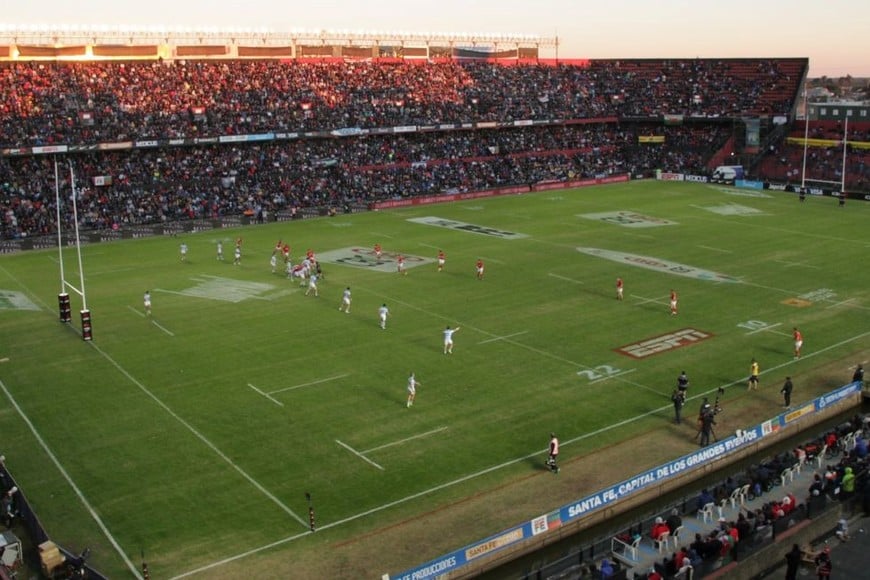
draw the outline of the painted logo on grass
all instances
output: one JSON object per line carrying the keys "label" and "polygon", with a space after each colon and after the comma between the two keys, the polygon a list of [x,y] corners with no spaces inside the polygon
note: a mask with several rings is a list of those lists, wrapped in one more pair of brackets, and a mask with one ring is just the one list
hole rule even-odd
{"label": "painted logo on grass", "polygon": [[745,216],[764,215],[765,212],[754,208],[737,204],[724,204],[726,205],[712,206],[692,206],[716,214],[726,216]]}
{"label": "painted logo on grass", "polygon": [[9,290],[0,290],[0,310],[26,310],[37,311],[41,309],[22,293]]}
{"label": "painted logo on grass", "polygon": [[630,265],[700,280],[719,282],[741,282],[738,278],[715,272],[657,258],[596,248],[578,247],[579,252]]}
{"label": "painted logo on grass", "polygon": [[677,222],[675,222],[638,213],[630,211],[616,211],[612,212],[608,212],[584,214],[578,214],[578,216],[586,219],[602,221],[608,223],[625,227],[636,228],[644,228],[677,225]]}
{"label": "painted logo on grass", "polygon": [[484,226],[477,225],[454,220],[447,219],[430,216],[429,217],[409,218],[408,221],[428,225],[495,237],[506,239],[520,239],[528,237],[526,234],[517,233]]}
{"label": "painted logo on grass", "polygon": [[[395,273],[397,269],[396,259],[399,253],[388,251],[382,251],[380,260],[378,260],[373,249],[356,246],[324,252],[317,253],[317,258],[319,262],[364,268],[373,271]],[[407,254],[401,254],[405,259],[405,270],[430,263],[434,263],[436,259]]]}
{"label": "painted logo on grass", "polygon": [[191,278],[198,285],[179,291],[174,291],[158,288],[154,291],[208,299],[237,303],[247,299],[272,299],[261,295],[276,288],[270,284],[203,275]]}
{"label": "painted logo on grass", "polygon": [[614,349],[618,353],[637,359],[641,359],[650,356],[673,350],[694,344],[712,337],[714,334],[691,328],[686,328],[674,332],[650,338]]}

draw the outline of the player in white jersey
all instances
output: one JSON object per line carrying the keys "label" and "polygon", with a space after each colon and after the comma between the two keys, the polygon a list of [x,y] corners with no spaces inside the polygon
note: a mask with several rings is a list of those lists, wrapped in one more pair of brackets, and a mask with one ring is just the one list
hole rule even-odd
{"label": "player in white jersey", "polygon": [[285,263],[285,272],[288,279],[293,277],[293,265],[291,261],[292,260],[287,259]]}
{"label": "player in white jersey", "polygon": [[383,304],[378,311],[380,328],[385,329],[386,325],[387,318],[389,314],[389,310],[385,304]]}
{"label": "player in white jersey", "polygon": [[317,286],[317,282],[318,278],[316,274],[312,274],[309,279],[308,283],[308,287],[305,292],[305,296],[308,296],[313,289],[315,297],[319,297],[318,289]]}
{"label": "player in white jersey", "polygon": [[152,307],[150,291],[146,290],[143,298],[144,308],[146,315],[151,315],[151,309]]}
{"label": "player in white jersey", "polygon": [[273,274],[276,272],[277,266],[277,258],[275,254],[271,254],[270,261],[271,271]]}
{"label": "player in white jersey", "polygon": [[411,372],[408,379],[407,385],[407,389],[408,393],[406,407],[408,408],[413,405],[415,399],[416,393],[416,388],[422,385],[415,379],[415,374]]}
{"label": "player in white jersey", "polygon": [[224,261],[223,248],[223,246],[222,241],[218,241],[217,244],[217,260],[220,261]]}
{"label": "player in white jersey", "polygon": [[180,246],[181,261],[184,262],[186,261],[188,251],[188,247],[186,243],[182,243]]}
{"label": "player in white jersey", "polygon": [[234,258],[233,265],[240,265],[241,263],[241,249],[240,245],[237,244],[234,250]]}
{"label": "player in white jersey", "polygon": [[444,346],[444,354],[452,354],[453,346],[453,334],[459,331],[461,327],[457,327],[452,329],[448,325],[443,332]]}
{"label": "player in white jersey", "polygon": [[344,290],[341,303],[339,307],[339,311],[344,311],[349,314],[351,303],[351,291],[349,286]]}

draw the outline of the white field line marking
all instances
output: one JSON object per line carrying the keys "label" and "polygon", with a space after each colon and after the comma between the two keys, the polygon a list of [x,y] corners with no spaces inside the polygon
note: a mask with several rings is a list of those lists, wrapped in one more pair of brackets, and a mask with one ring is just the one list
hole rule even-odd
{"label": "white field line marking", "polygon": [[484,256],[480,256],[481,259],[487,262],[492,262],[498,264],[506,264],[506,262],[497,259],[489,258]]}
{"label": "white field line marking", "polygon": [[447,429],[447,426],[443,426],[421,434],[412,436],[376,447],[361,452],[359,453],[365,454],[408,442],[409,441],[425,437],[442,431]]}
{"label": "white field line marking", "polygon": [[714,247],[703,245],[698,245],[697,247],[721,253],[733,253],[732,251]]}
{"label": "white field line marking", "polygon": [[[544,449],[531,453],[436,486],[328,524],[317,526],[321,530],[340,526],[345,524],[440,491],[513,465],[526,461],[531,458],[539,457],[548,450]],[[308,535],[307,532],[283,538],[274,542],[241,553],[176,576],[172,580],[189,576],[265,551]],[[594,437],[613,429],[617,429],[641,419],[671,410],[673,405],[669,404],[622,421],[562,442],[563,445],[570,444]],[[803,356],[803,359],[808,358],[870,335],[869,331]],[[690,401],[712,394],[719,389],[745,383],[745,376],[736,380],[691,397]],[[788,361],[761,372],[762,375],[792,364],[797,361]]]}
{"label": "white field line marking", "polygon": [[92,341],[86,343],[93,348],[105,359],[145,394],[161,407],[173,418],[210,449],[220,458],[283,511],[305,527],[309,528],[309,523],[304,520],[231,459],[204,435],[172,409],[161,399],[154,394],[137,379]]}
{"label": "white field line marking", "polygon": [[183,292],[168,290],[167,290],[160,288],[155,288],[154,290],[155,292],[159,292],[178,295],[184,296],[188,296],[189,297],[190,295]]}
{"label": "white field line marking", "polygon": [[643,234],[632,232],[624,232],[620,235],[624,235],[644,239],[655,239],[655,237],[651,235],[647,234]]}
{"label": "white field line marking", "polygon": [[0,363],[4,363],[9,362],[10,359],[7,357],[2,357],[4,358],[0,358]]}
{"label": "white field line marking", "polygon": [[432,245],[430,244],[420,243],[417,245],[421,246],[426,247],[437,250],[441,249],[440,247]]}
{"label": "white field line marking", "polygon": [[271,391],[267,394],[276,394],[278,393],[314,385],[330,381],[335,380],[349,376],[349,372],[344,374],[335,376],[307,383],[292,386]]}
{"label": "white field line marking", "polygon": [[640,301],[636,304],[639,305],[649,303],[668,304],[664,301],[669,297],[667,295],[655,298],[645,298],[641,296],[637,295],[631,294],[632,297],[640,299]]}
{"label": "white field line marking", "polygon": [[175,334],[160,324],[155,320],[152,320],[152,323],[164,332],[169,335],[174,337],[176,335]]}
{"label": "white field line marking", "polygon": [[350,451],[355,455],[382,471],[385,469],[375,462],[366,457],[365,456],[348,445],[336,439],[335,442],[346,449]]}
{"label": "white field line marking", "polygon": [[376,232],[369,232],[370,234],[378,237],[382,237],[390,239],[394,239],[394,236],[392,236],[387,234]]}
{"label": "white field line marking", "polygon": [[548,273],[548,276],[555,278],[573,283],[582,285],[585,284],[584,282],[557,274],[553,273]]}
{"label": "white field line marking", "polygon": [[145,318],[147,316],[146,315],[138,310],[131,306],[127,305],[127,308],[133,312],[141,317]]}
{"label": "white field line marking", "polygon": [[258,393],[283,408],[284,404],[270,396],[269,394],[262,391],[252,384],[248,383],[249,387]]}
{"label": "white field line marking", "polygon": [[777,327],[782,325],[782,323],[777,323],[775,324],[770,325],[748,332],[744,334],[746,335],[750,335]]}
{"label": "white field line marking", "polygon": [[795,262],[784,260],[774,260],[774,262],[785,265],[788,267],[796,266],[808,268],[819,269],[821,268],[819,266],[811,265],[801,262]]}
{"label": "white field line marking", "polygon": [[[769,331],[770,332],[781,336],[792,337],[793,335],[789,333],[775,330],[771,330],[772,327],[766,327],[759,330],[765,331]],[[778,324],[776,325],[771,325],[774,326],[779,326]]]}
{"label": "white field line marking", "polygon": [[[636,371],[636,369],[628,369],[630,370],[621,371],[617,373],[599,378],[592,381],[588,384],[595,384],[609,379],[618,377],[626,375],[632,373]],[[658,393],[659,392],[649,388],[644,385],[636,384],[638,383],[630,383],[653,391]]]}
{"label": "white field line marking", "polygon": [[855,298],[849,298],[851,299],[842,300],[844,301],[835,302],[826,307],[826,309],[828,309],[843,305],[846,305],[851,302],[855,301]]}
{"label": "white field line marking", "polygon": [[8,390],[5,384],[0,379],[0,387],[42,448],[72,489],[103,533],[124,561],[129,569],[138,580],[142,578],[137,566],[130,561],[125,552],[118,543],[88,500],[42,437],[29,418],[21,408]]}
{"label": "white field line marking", "polygon": [[484,344],[502,340],[513,337],[522,335],[527,333],[530,331],[524,331],[502,336],[500,336],[482,341],[476,344]]}
{"label": "white field line marking", "polygon": [[131,267],[126,267],[128,268],[123,268],[91,272],[88,273],[89,276],[98,276],[108,274],[118,273],[123,272],[136,270],[139,268]]}
{"label": "white field line marking", "polygon": [[48,259],[55,263],[59,265],[60,263],[60,262],[57,258],[52,255],[47,255]]}

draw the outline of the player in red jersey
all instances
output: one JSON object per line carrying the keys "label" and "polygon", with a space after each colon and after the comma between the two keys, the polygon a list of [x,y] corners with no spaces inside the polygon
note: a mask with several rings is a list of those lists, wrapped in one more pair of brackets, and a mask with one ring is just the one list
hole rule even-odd
{"label": "player in red jersey", "polygon": [[243,241],[242,237],[238,237],[235,241],[235,244],[236,248],[241,248],[242,243]]}
{"label": "player in red jersey", "polygon": [[377,262],[379,263],[381,262],[382,250],[381,245],[377,242],[374,246],[374,251],[376,258]]}
{"label": "player in red jersey", "polygon": [[671,289],[670,294],[670,305],[671,315],[677,315],[677,302],[678,298],[675,290]]}
{"label": "player in red jersey", "polygon": [[290,254],[291,248],[288,243],[283,245],[282,252],[285,263],[289,261],[290,261]]}
{"label": "player in red jersey", "polygon": [[279,239],[272,253],[273,256],[282,252],[283,244],[281,239]]}
{"label": "player in red jersey", "polygon": [[623,281],[619,276],[616,280],[616,296],[617,300],[623,300]]}
{"label": "player in red jersey", "polygon": [[437,258],[438,262],[438,270],[439,272],[443,271],[443,269],[445,262],[446,258],[444,252],[441,250],[439,250]]}
{"label": "player in red jersey", "polygon": [[559,441],[555,433],[551,433],[550,436],[551,437],[548,451],[548,458],[546,464],[549,470],[555,474],[559,473],[559,469],[557,462],[559,451]]}
{"label": "player in red jersey", "polygon": [[478,280],[482,280],[484,276],[484,263],[482,259],[478,259],[476,265],[476,271]]}
{"label": "player in red jersey", "polygon": [[801,357],[801,350],[803,342],[802,333],[795,327],[793,328],[794,350],[794,358],[796,359]]}
{"label": "player in red jersey", "polygon": [[405,269],[405,264],[404,266],[405,259],[403,255],[399,254],[397,257],[397,271],[398,273],[403,275],[407,275],[407,271]]}

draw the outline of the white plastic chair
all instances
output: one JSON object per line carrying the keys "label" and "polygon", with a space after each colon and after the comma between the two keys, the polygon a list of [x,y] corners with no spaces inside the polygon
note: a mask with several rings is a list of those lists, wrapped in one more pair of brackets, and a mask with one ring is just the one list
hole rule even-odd
{"label": "white plastic chair", "polygon": [[682,535],[684,532],[684,526],[680,524],[674,531],[671,535],[671,539],[673,540],[674,549],[676,550],[680,548],[682,541]]}
{"label": "white plastic chair", "polygon": [[740,489],[740,500],[741,506],[745,506],[748,496],[750,492],[751,484],[744,484]]}
{"label": "white plastic chair", "polygon": [[717,505],[713,502],[709,502],[702,507],[698,512],[698,517],[700,517],[704,523],[708,522],[712,523],[714,515],[713,511]]}
{"label": "white plastic chair", "polygon": [[737,504],[739,503],[743,506],[743,502],[741,499],[741,495],[742,487],[736,487],[732,492],[729,498],[731,505],[732,510],[737,510]]}
{"label": "white plastic chair", "polygon": [[780,475],[781,483],[783,487],[793,479],[793,473],[791,468],[786,468]]}
{"label": "white plastic chair", "polygon": [[816,457],[817,465],[818,468],[821,468],[825,460],[826,452],[827,454],[828,445],[824,444],[820,450]]}
{"label": "white plastic chair", "polygon": [[670,532],[663,532],[658,539],[653,539],[654,545],[660,554],[664,551],[667,551],[670,543]]}

